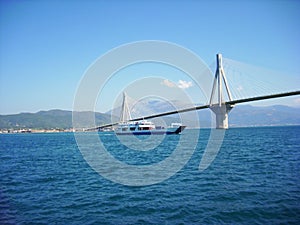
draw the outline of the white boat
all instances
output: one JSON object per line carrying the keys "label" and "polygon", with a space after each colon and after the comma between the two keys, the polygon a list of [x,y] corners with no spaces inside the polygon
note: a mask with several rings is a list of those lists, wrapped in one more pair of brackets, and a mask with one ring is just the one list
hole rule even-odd
{"label": "white boat", "polygon": [[187,126],[184,126],[180,123],[172,123],[171,126],[167,127],[167,128],[160,126],[156,126],[153,122],[145,120],[140,120],[136,121],[132,120],[129,108],[127,104],[126,98],[126,94],[124,92],[123,96],[123,100],[120,118],[120,122],[117,127],[115,131],[117,135],[148,135],[155,134],[162,135],[177,134],[181,133],[185,128]]}
{"label": "white boat", "polygon": [[170,127],[165,128],[161,126],[155,126],[152,122],[145,120],[140,120],[142,121],[137,121],[125,122],[118,124],[116,131],[115,131],[117,135],[149,135],[156,134],[162,135],[167,134],[165,135],[174,134],[178,134],[182,132],[185,128],[186,127],[179,123],[172,123]]}

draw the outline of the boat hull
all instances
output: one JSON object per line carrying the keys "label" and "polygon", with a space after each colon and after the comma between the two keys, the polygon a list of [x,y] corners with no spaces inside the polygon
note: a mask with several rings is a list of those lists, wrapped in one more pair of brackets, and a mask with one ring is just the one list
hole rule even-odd
{"label": "boat hull", "polygon": [[173,128],[157,130],[156,129],[152,130],[146,130],[134,131],[116,132],[117,135],[165,135],[178,134],[182,132],[185,128],[187,126],[180,126],[177,128]]}

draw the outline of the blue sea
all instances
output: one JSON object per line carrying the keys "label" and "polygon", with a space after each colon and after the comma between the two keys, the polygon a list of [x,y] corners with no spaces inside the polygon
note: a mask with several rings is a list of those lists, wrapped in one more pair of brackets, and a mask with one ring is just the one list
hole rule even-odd
{"label": "blue sea", "polygon": [[[141,186],[129,186],[114,182],[98,174],[85,160],[78,147],[73,133],[60,133],[4,134],[0,135],[0,224],[300,224],[300,127],[296,126],[286,127],[234,128],[227,130],[221,147],[216,157],[207,169],[199,172],[199,164],[203,155],[210,133],[209,129],[201,129],[199,139],[195,150],[183,168],[166,180],[151,185]],[[172,153],[174,147],[174,143],[178,143],[178,138],[183,137],[187,140],[193,136],[193,130],[186,130],[180,135],[165,136],[161,144],[155,147],[155,151],[130,151],[113,134],[99,133],[100,138],[104,144],[114,157],[129,164],[139,164],[144,165],[156,163]],[[141,141],[147,145],[147,138]]]}

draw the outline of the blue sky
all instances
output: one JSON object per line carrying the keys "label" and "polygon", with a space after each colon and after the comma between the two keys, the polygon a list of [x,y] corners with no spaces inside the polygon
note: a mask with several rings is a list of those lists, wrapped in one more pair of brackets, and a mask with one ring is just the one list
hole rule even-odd
{"label": "blue sky", "polygon": [[[7,114],[23,112],[34,112],[56,108],[71,110],[75,93],[82,76],[91,63],[109,50],[125,43],[144,40],[160,40],[172,42],[185,47],[196,53],[208,64],[212,63],[215,59],[215,54],[221,52],[225,57],[257,66],[287,72],[284,80],[291,80],[291,89],[297,85],[292,81],[299,78],[300,74],[300,12],[300,2],[295,0],[255,1],[110,1],[57,1],[39,1],[35,0],[25,1],[6,1],[0,0],[0,114]],[[296,97],[285,100],[271,101],[272,104],[285,104],[299,106],[299,102]],[[108,100],[101,105],[101,98],[99,110],[106,111],[109,107]],[[111,89],[121,89],[120,84],[112,84]],[[180,77],[175,77],[174,81],[179,83]],[[263,79],[268,80],[268,74]],[[196,91],[191,89],[191,93]]]}

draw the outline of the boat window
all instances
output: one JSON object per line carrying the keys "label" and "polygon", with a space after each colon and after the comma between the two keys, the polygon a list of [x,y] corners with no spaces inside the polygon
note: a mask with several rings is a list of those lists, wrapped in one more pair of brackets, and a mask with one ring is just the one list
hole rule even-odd
{"label": "boat window", "polygon": [[130,127],[130,131],[134,131],[135,129],[135,127]]}
{"label": "boat window", "polygon": [[127,131],[127,128],[122,128],[122,131]]}
{"label": "boat window", "polygon": [[150,127],[139,127],[138,130],[150,130]]}

